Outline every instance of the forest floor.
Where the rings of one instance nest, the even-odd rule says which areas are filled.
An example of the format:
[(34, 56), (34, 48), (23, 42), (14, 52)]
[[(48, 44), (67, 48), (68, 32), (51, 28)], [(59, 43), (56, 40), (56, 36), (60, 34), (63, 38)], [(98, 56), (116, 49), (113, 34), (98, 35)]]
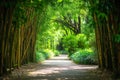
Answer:
[(103, 73), (103, 72), (97, 69), (99, 67), (96, 65), (79, 65), (74, 63), (70, 60), (68, 59), (66, 55), (61, 55), (57, 57), (55, 57), (53, 58), (45, 61), (41, 64), (42, 63), (31, 63), (23, 66), (19, 69), (14, 70), (10, 76), (3, 80), (115, 80), (110, 77), (110, 74)]

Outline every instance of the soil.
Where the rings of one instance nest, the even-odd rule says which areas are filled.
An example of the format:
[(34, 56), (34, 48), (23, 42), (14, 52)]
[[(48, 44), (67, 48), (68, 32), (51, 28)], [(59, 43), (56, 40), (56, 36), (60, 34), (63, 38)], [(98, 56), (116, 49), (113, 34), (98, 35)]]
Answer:
[(70, 60), (68, 59), (67, 55), (60, 55), (60, 56), (52, 58), (52, 59), (47, 60), (42, 63), (32, 63), (25, 65), (24, 65), (19, 69), (14, 70), (9, 76), (4, 78), (3, 80), (120, 80), (120, 79), (112, 79), (110, 75), (112, 74), (110, 72), (108, 73), (103, 72), (99, 70), (97, 65), (79, 65), (74, 63)]

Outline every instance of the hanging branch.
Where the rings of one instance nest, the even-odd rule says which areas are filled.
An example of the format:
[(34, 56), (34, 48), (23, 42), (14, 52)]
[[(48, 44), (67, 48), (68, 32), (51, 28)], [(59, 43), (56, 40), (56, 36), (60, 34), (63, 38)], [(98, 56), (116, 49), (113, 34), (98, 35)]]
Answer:
[(80, 29), (81, 25), (81, 20), (79, 15), (78, 18), (78, 22), (74, 19), (73, 21), (72, 19), (69, 15), (68, 17), (64, 16), (64, 19), (60, 19), (59, 17), (59, 19), (55, 19), (54, 21), (59, 23), (65, 26), (76, 34), (82, 33), (81, 32), (81, 27)]

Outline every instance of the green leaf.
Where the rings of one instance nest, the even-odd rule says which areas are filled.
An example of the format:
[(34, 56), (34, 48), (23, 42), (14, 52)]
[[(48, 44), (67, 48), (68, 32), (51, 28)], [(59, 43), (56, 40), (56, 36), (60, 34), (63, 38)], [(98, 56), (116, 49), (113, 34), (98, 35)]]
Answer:
[(62, 2), (64, 0), (57, 0), (57, 2)]
[(120, 43), (120, 34), (116, 34), (114, 38), (114, 41), (118, 43)]

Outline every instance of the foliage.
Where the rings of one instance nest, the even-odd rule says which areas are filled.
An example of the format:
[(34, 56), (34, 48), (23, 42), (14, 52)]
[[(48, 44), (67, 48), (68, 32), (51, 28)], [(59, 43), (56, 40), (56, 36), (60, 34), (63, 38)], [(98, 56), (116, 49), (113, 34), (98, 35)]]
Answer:
[(69, 52), (65, 50), (61, 50), (60, 53), (63, 54), (68, 54)]
[(45, 54), (43, 53), (45, 52), (40, 51), (38, 52), (37, 50), (36, 55), (36, 62), (41, 62), (45, 60), (46, 58)]
[(117, 67), (120, 67), (118, 64), (120, 63), (120, 61), (119, 57), (120, 57), (119, 53), (120, 47), (119, 49), (120, 43), (119, 45), (120, 40), (119, 29), (120, 25), (119, 24), (120, 20), (119, 17), (120, 19), (119, 13), (120, 15), (120, 11), (118, 11), (120, 6), (120, 5), (119, 5), (117, 0), (114, 1), (110, 0), (92, 0), (88, 1), (90, 2), (90, 13), (92, 13), (92, 16), (95, 24), (94, 27), (95, 25), (96, 40), (97, 50), (99, 62), (99, 67), (102, 69), (110, 70), (116, 72), (115, 74), (119, 72), (120, 68)]
[(55, 57), (55, 54), (52, 50), (48, 49), (43, 50), (45, 51), (45, 55), (47, 59), (49, 59), (53, 57), (54, 55)]
[(89, 37), (87, 42), (87, 46), (91, 48), (95, 53), (97, 52), (96, 45), (95, 35), (96, 34), (92, 33), (88, 35), (90, 36)]
[[(80, 57), (81, 58), (83, 62), (84, 58), (87, 61), (83, 63), (88, 63), (93, 61), (91, 57), (93, 52), (90, 52), (86, 50), (78, 51), (74, 54), (73, 53), (81, 48), (90, 48), (95, 45), (95, 42), (97, 45), (97, 49), (99, 57), (99, 66), (102, 68), (114, 71), (118, 71), (120, 67), (119, 65), (120, 61), (119, 57), (120, 57), (119, 53), (120, 47), (119, 49), (120, 43), (120, 28), (119, 30), (120, 24), (120, 15), (119, 17), (120, 12), (119, 7), (120, 9), (119, 0), (65, 0), (1, 0), (0, 3), (0, 27), (1, 25), (0, 32), (0, 76), (5, 73), (7, 73), (7, 71), (8, 67), (12, 72), (12, 68), (18, 68), (23, 64), (25, 64), (29, 62), (33, 62), (35, 57), (35, 42), (36, 44), (36, 60), (38, 61), (42, 61), (46, 58), (47, 60), (53, 54), (51, 50), (40, 51), (40, 49), (51, 49), (55, 51), (56, 55), (60, 54), (55, 50), (61, 39), (62, 37), (63, 39), (63, 47), (64, 47), (66, 51), (61, 53), (69, 53), (69, 57), (72, 53), (73, 54), (72, 58), (78, 62)], [(82, 34), (76, 36), (71, 34), (73, 34), (71, 30), (67, 28), (69, 26), (59, 25), (58, 23), (54, 23), (55, 18), (56, 19), (63, 20), (62, 23), (65, 21), (68, 23), (74, 23), (75, 26), (71, 26), (79, 29), (74, 29), (75, 31), (80, 29), (76, 25), (80, 24)], [(95, 41), (95, 37), (94, 33), (97, 33), (96, 34), (96, 42)], [(80, 16), (81, 22), (79, 21), (78, 16)], [(90, 57), (86, 56), (89, 55)], [(13, 66), (16, 65), (16, 67)], [(95, 28), (95, 32), (94, 31)]]
[(60, 52), (58, 50), (54, 50), (54, 52), (55, 56), (59, 56), (60, 54)]
[[(46, 9), (45, 7), (45, 13), (46, 15), (42, 18), (45, 18), (41, 20), (43, 21), (44, 19), (44, 21), (39, 28), (39, 32), (38, 32), (36, 44), (37, 50), (42, 49), (54, 49), (54, 51), (61, 40), (62, 37), (63, 39), (63, 46), (66, 51), (65, 52), (65, 53), (69, 53), (69, 56), (75, 52), (78, 48), (85, 48), (87, 44), (87, 42), (85, 42), (87, 39), (85, 41), (80, 38), (80, 36), (71, 35), (73, 32), (68, 28), (63, 25), (61, 25), (57, 23), (53, 22), (57, 19), (63, 19), (65, 20), (66, 20), (66, 19), (63, 18), (67, 17), (67, 23), (68, 21), (72, 22), (71, 24), (77, 28), (78, 27), (78, 23), (82, 28), (83, 26), (84, 21), (85, 23), (85, 19), (84, 19), (87, 15), (88, 14), (87, 3), (85, 3), (81, 0), (82, 1), (77, 0), (73, 1), (75, 0), (56, 0), (58, 1), (54, 4), (56, 5), (48, 5)], [(78, 30), (80, 30), (79, 28), (74, 30), (77, 32), (81, 32)], [(80, 23), (79, 21), (79, 16), (81, 21)], [(63, 50), (62, 54), (64, 52)], [(74, 24), (72, 23), (74, 22)], [(87, 28), (89, 28), (88, 26)], [(69, 37), (70, 36), (72, 37)]]
[(47, 59), (49, 59), (55, 56), (58, 56), (59, 54), (60, 53), (56, 50), (54, 51), (47, 49), (43, 50), (36, 51), (36, 62), (41, 62)]
[(97, 60), (94, 53), (91, 49), (82, 49), (78, 51), (71, 55), (71, 59), (76, 63), (81, 64), (97, 64)]
[(94, 46), (93, 42), (95, 38), (94, 39), (94, 35), (90, 36), (88, 40), (87, 37), (85, 34), (79, 34), (77, 35), (70, 35), (63, 37), (62, 41), (63, 47), (69, 54), (69, 56), (75, 52), (76, 50), (83, 49), (87, 48), (92, 47)]
[(114, 37), (114, 41), (117, 43), (120, 43), (120, 34), (116, 34)]
[(86, 48), (88, 44), (87, 43), (87, 38), (85, 34), (80, 34), (76, 35), (76, 36), (78, 44), (78, 48), (82, 48), (82, 49)]
[(63, 42), (63, 46), (65, 50), (69, 52), (68, 56), (69, 55), (70, 56), (75, 52), (77, 47), (78, 47), (77, 43), (77, 39), (76, 39), (75, 35), (67, 35), (69, 36), (65, 36), (62, 41)]
[[(81, 20), (80, 16), (78, 16), (78, 20), (76, 21), (77, 20), (70, 18), (73, 16), (70, 14), (66, 15), (68, 16), (64, 16), (63, 20), (61, 19), (56, 19), (55, 22), (57, 22), (61, 24), (67, 28), (75, 34), (77, 34), (81, 33)], [(78, 21), (78, 22), (77, 23), (77, 21)]]

